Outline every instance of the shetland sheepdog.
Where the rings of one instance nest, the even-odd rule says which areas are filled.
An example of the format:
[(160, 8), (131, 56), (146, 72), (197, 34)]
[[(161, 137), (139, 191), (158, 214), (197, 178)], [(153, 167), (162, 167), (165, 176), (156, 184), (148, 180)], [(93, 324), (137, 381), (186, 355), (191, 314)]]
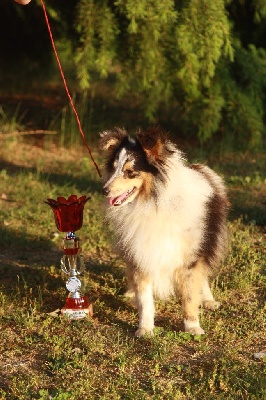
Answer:
[(209, 284), (209, 280), (223, 260), (226, 254), (228, 235), (226, 220), (229, 204), (224, 184), (221, 178), (207, 166), (199, 164), (189, 165), (180, 150), (170, 141), (162, 130), (156, 127), (143, 131), (139, 130), (134, 137), (130, 137), (125, 130), (118, 128), (100, 133), (100, 149), (107, 151), (106, 166), (106, 182), (103, 187), (103, 193), (108, 199), (107, 215), (114, 229), (117, 240), (117, 247), (126, 261), (129, 292), (133, 297), (139, 313), (139, 325), (135, 336), (141, 336), (153, 333), (155, 308), (154, 298), (166, 299), (170, 296), (181, 294), (185, 331), (194, 334), (205, 334), (199, 323), (199, 310), (200, 306), (213, 310), (219, 307), (220, 303), (214, 300)]

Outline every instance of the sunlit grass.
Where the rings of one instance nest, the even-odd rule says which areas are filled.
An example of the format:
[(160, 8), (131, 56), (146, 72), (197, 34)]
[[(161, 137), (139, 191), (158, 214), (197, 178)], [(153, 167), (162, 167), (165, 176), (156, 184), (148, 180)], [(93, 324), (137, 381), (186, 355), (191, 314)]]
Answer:
[[(112, 234), (106, 226), (100, 191), (101, 183), (85, 151), (50, 147), (49, 151), (12, 141), (2, 147), (0, 166), (0, 274), (0, 319), (1, 323), (0, 362), (1, 376), (0, 397), (4, 399), (74, 400), (93, 399), (180, 399), (184, 400), (219, 399), (266, 399), (266, 362), (254, 360), (254, 353), (265, 350), (265, 311), (266, 287), (265, 230), (262, 223), (265, 219), (265, 208), (262, 201), (265, 178), (257, 163), (241, 174), (243, 167), (226, 163), (217, 166), (227, 179), (234, 210), (230, 218), (231, 243), (228, 257), (213, 285), (215, 297), (222, 302), (222, 307), (215, 312), (201, 311), (202, 325), (207, 333), (204, 337), (194, 337), (183, 332), (181, 308), (178, 302), (157, 302), (155, 337), (134, 338), (137, 321), (137, 312), (123, 296), (126, 289), (124, 264), (112, 250)], [(44, 202), (48, 197), (67, 196), (71, 194), (92, 196), (85, 208), (83, 228), (78, 232), (83, 242), (83, 252), (86, 262), (86, 272), (83, 278), (83, 286), (94, 307), (94, 318), (72, 322), (50, 313), (62, 307), (66, 298), (65, 277), (60, 273), (61, 234), (57, 232), (51, 210)], [(253, 217), (252, 208), (257, 207), (256, 221)], [(248, 198), (248, 205), (243, 203)]]

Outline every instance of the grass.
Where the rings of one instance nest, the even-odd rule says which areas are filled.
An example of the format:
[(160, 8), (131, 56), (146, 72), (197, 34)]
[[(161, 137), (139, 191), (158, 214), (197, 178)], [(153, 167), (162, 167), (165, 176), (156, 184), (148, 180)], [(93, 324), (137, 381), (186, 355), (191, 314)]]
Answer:
[[(231, 246), (229, 255), (213, 285), (214, 294), (223, 306), (215, 312), (202, 311), (202, 325), (208, 333), (203, 337), (193, 337), (183, 332), (180, 304), (173, 301), (157, 303), (156, 328), (154, 337), (134, 338), (137, 321), (137, 312), (123, 296), (126, 286), (123, 270), (125, 265), (112, 250), (112, 233), (106, 229), (100, 191), (101, 183), (84, 149), (70, 151), (50, 145), (47, 150), (15, 140), (2, 142), (0, 162), (0, 239), (1, 243), (0, 262), (0, 319), (1, 323), (0, 360), (0, 398), (5, 399), (73, 400), (92, 399), (163, 399), (167, 400), (236, 399), (266, 399), (266, 360), (255, 361), (254, 352), (266, 351), (265, 332), (265, 301), (266, 297), (265, 248), (265, 156), (238, 158), (234, 156), (210, 162), (226, 178), (234, 211), (230, 215)], [(52, 312), (63, 306), (66, 295), (65, 278), (60, 271), (59, 266), (61, 254), (60, 237), (55, 227), (51, 209), (43, 202), (49, 197), (65, 196), (90, 194), (91, 199), (85, 207), (84, 222), (79, 234), (83, 241), (83, 251), (87, 267), (83, 279), (83, 286), (94, 307), (94, 318), (71, 322)], [(101, 162), (96, 151), (96, 160)]]

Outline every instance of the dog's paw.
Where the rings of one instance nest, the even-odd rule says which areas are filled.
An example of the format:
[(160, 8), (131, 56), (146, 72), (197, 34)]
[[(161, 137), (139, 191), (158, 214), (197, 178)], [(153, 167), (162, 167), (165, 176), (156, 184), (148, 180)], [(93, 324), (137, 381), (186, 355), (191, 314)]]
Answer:
[(188, 328), (184, 331), (188, 333), (189, 333), (193, 335), (204, 335), (205, 333), (205, 331), (200, 327), (190, 327), (192, 328)]
[(185, 319), (184, 318), (184, 322), (185, 332), (189, 333), (193, 335), (204, 335), (205, 333), (205, 332), (200, 326), (199, 321), (195, 320), (196, 321)]
[(206, 300), (208, 301), (203, 301), (203, 307), (206, 309), (210, 310), (214, 310), (218, 309), (221, 305), (221, 303), (217, 301), (213, 300)]
[(141, 337), (147, 335), (152, 336), (154, 335), (153, 330), (153, 329), (140, 328), (135, 332), (135, 336), (137, 337)]

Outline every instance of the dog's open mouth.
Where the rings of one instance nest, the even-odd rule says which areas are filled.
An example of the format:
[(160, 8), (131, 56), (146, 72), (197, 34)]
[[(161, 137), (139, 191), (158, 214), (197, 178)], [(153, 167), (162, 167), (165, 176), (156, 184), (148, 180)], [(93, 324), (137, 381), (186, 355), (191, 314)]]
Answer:
[(109, 204), (112, 206), (118, 206), (125, 202), (135, 191), (136, 189), (136, 187), (134, 187), (132, 188), (127, 190), (127, 191), (116, 197), (113, 197), (109, 198)]

